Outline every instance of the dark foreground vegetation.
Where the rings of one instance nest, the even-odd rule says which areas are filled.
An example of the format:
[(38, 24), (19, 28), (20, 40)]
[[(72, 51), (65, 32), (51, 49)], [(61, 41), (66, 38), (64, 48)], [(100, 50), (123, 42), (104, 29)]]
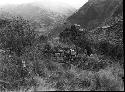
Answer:
[[(41, 35), (39, 36), (31, 22), (20, 17), (14, 17), (12, 18), (0, 18), (0, 90), (3, 91), (20, 91), (18, 90), (25, 91), (40, 91), (51, 90), (64, 91), (68, 90), (72, 91), (76, 90), (83, 91), (89, 90), (90, 91), (117, 91), (124, 90), (124, 62), (124, 55), (123, 44), (120, 39), (122, 39), (122, 22), (117, 22), (116, 24), (119, 29), (113, 28), (115, 25), (106, 30), (109, 30), (113, 29), (121, 31), (121, 36), (119, 32), (118, 38), (110, 38), (104, 37), (100, 40), (98, 39), (101, 34), (97, 34), (99, 30), (105, 30), (101, 28), (95, 31), (90, 31), (85, 29), (81, 29), (79, 25), (72, 25), (71, 27), (67, 28), (62, 32), (60, 34), (58, 38), (49, 40), (47, 36)], [(119, 42), (121, 41), (121, 43), (116, 43), (111, 39), (115, 39)], [(96, 38), (93, 38), (95, 35), (96, 32)]]

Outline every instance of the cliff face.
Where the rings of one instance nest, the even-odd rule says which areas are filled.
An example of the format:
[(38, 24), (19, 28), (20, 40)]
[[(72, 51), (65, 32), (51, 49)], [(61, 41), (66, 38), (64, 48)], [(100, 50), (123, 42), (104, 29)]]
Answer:
[(67, 21), (68, 21), (73, 24), (75, 23), (79, 24), (84, 27), (94, 28), (100, 25), (100, 23), (102, 23), (106, 19), (112, 16), (114, 17), (115, 16), (119, 16), (117, 15), (122, 14), (123, 10), (123, 0), (89, 0), (86, 4), (82, 6), (79, 10), (67, 19)]

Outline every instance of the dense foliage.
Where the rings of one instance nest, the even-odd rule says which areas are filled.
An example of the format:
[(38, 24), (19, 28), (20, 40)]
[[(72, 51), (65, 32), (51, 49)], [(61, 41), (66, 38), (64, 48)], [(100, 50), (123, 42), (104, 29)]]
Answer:
[[(53, 88), (58, 91), (88, 91), (86, 90), (93, 91), (116, 91), (123, 90), (123, 86), (124, 84), (122, 78), (124, 78), (123, 68), (124, 60), (123, 61), (124, 54), (122, 41), (118, 43), (122, 37), (122, 22), (116, 22), (111, 26), (107, 28), (98, 28), (94, 30), (81, 29), (79, 25), (71, 25), (71, 27), (68, 27), (60, 33), (59, 37), (51, 39), (49, 37), (42, 35), (39, 36), (39, 33), (36, 33), (34, 26), (30, 24), (30, 22), (20, 17), (15, 18), (8, 18), (0, 19), (0, 77), (0, 90), (15, 90), (26, 89), (34, 87), (31, 91), (41, 91), (41, 90), (45, 91), (44, 87)], [(116, 33), (118, 37), (113, 36), (112, 32)], [(107, 35), (112, 35), (113, 38), (107, 38)], [(103, 35), (106, 29), (107, 34)], [(118, 41), (114, 41), (115, 38)]]
[(31, 26), (29, 21), (24, 19), (21, 17), (17, 17), (7, 18), (5, 17), (0, 19), (0, 47), (1, 51), (0, 58), (0, 80), (2, 80), (4, 84), (0, 86), (3, 88), (6, 89), (12, 89), (17, 88), (22, 85), (25, 87), (24, 84), (28, 83), (30, 82), (25, 82), (27, 81), (23, 79), (27, 77), (27, 76), (31, 77), (31, 76), (27, 74), (29, 74), (29, 70), (28, 69), (24, 67), (23, 61), (21, 57), (21, 55), (23, 55), (27, 47), (32, 45), (34, 40), (35, 40), (36, 34), (34, 31), (34, 28)]
[(31, 27), (29, 22), (26, 20), (20, 17), (16, 17), (14, 18), (8, 19), (6, 18), (0, 19), (0, 48), (3, 49), (10, 50), (10, 52), (13, 52), (20, 56), (23, 52), (23, 48), (24, 50), (26, 46), (31, 45), (33, 41), (35, 38), (35, 33), (33, 27)]

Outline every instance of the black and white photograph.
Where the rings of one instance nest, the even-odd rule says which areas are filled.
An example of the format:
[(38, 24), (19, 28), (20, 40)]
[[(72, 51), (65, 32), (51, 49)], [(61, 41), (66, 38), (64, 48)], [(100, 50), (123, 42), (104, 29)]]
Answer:
[(123, 0), (0, 0), (0, 92), (37, 92), (60, 91), (124, 91), (124, 56), (123, 33)]

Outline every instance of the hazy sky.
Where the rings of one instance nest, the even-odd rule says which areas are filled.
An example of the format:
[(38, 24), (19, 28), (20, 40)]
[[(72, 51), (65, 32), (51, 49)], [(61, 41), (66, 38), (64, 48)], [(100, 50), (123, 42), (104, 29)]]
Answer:
[[(80, 7), (88, 1), (89, 0), (52, 0), (50, 1), (55, 1), (53, 2), (58, 1), (63, 2), (68, 4), (76, 8), (79, 8)], [(32, 2), (37, 1), (41, 1), (39, 0), (0, 0), (0, 5), (11, 4), (19, 4)], [(42, 0), (42, 1), (43, 1), (44, 0)], [(49, 1), (50, 0), (48, 0), (48, 1)]]

